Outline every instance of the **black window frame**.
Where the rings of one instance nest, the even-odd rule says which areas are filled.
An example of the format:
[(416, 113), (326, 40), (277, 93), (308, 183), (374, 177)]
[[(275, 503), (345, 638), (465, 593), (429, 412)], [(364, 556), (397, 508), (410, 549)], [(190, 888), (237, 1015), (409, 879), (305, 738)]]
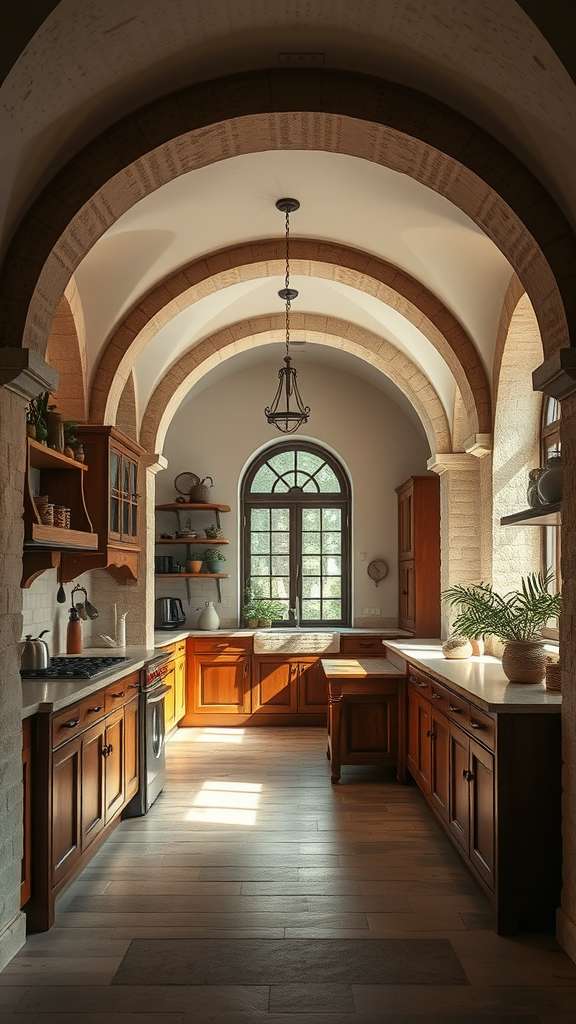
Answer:
[[(275, 621), (274, 626), (280, 628), (293, 628), (296, 620), (294, 613), (296, 596), (302, 603), (302, 575), (300, 570), (302, 555), (301, 509), (306, 507), (321, 508), (342, 508), (342, 589), (341, 600), (342, 614), (340, 619), (305, 620), (305, 628), (344, 627), (351, 625), (351, 492), (350, 481), (343, 467), (332, 453), (318, 444), (295, 439), (270, 446), (260, 453), (250, 464), (243, 477), (241, 489), (241, 514), (242, 532), (241, 557), (242, 601), (249, 577), (250, 555), (250, 543), (249, 512), (251, 508), (290, 508), (290, 537), (295, 541), (290, 547), (290, 619)], [(286, 492), (253, 494), (250, 490), (253, 480), (260, 468), (276, 455), (288, 451), (306, 451), (322, 459), (333, 471), (340, 485), (340, 490), (337, 495), (329, 492), (309, 493), (296, 487)]]

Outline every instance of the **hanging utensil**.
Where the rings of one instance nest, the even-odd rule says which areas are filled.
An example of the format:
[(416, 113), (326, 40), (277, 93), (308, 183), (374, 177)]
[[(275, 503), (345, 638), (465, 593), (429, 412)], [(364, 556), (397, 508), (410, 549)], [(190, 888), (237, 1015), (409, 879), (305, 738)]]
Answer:
[(78, 615), (82, 620), (86, 621), (88, 618), (87, 612), (84, 603), (80, 602), (75, 604), (75, 608)]
[(66, 596), (64, 588), (62, 582), (60, 582), (59, 587), (57, 593), (57, 599), (56, 597), (58, 603), (66, 603)]
[(95, 606), (86, 598), (84, 604), (85, 610), (89, 619), (94, 620), (99, 616), (99, 612)]

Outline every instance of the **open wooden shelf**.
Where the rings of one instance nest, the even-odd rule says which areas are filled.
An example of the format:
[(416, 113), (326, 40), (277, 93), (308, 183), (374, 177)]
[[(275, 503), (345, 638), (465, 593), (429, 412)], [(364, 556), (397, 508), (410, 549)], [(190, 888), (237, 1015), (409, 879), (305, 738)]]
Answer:
[(175, 511), (198, 510), (203, 510), (223, 512), (231, 512), (230, 506), (221, 504), (203, 503), (187, 503), (175, 502), (156, 505), (156, 511)]
[(202, 579), (219, 579), (230, 578), (230, 574), (216, 573), (155, 573), (156, 578), (165, 578), (176, 579), (180, 578), (185, 579), (195, 578)]
[(217, 539), (213, 538), (157, 538), (155, 542), (157, 544), (203, 544), (206, 546), (210, 546), (220, 544), (230, 544), (228, 540), (221, 538)]
[(557, 526), (561, 525), (561, 501), (547, 506), (526, 509), (517, 513), (502, 517), (500, 520), (501, 525)]
[(86, 464), (70, 458), (61, 453), (47, 447), (34, 439), (28, 438), (29, 464), (32, 468), (43, 469), (57, 469), (62, 468), (77, 469), (85, 472), (88, 468)]
[(31, 523), (31, 539), (25, 543), (41, 544), (46, 547), (50, 547), (56, 550), (63, 549), (75, 549), (96, 550), (98, 546), (98, 535), (92, 532), (61, 528), (37, 523)]

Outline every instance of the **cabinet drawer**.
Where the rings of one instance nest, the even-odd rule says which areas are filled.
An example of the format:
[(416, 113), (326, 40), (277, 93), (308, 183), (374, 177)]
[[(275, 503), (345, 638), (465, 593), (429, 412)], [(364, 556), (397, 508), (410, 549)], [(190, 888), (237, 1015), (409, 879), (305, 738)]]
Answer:
[(196, 653), (231, 654), (244, 654), (251, 651), (252, 645), (252, 638), (222, 637), (224, 638), (194, 638), (194, 649)]
[(90, 727), (105, 716), (106, 712), (106, 690), (103, 689), (88, 697), (82, 699), (80, 706), (80, 713), (82, 729)]
[(119, 680), (115, 683), (109, 685), (105, 691), (105, 708), (107, 714), (119, 707), (122, 707), (130, 701), (140, 689), (140, 675), (138, 671), (131, 675)]
[(408, 685), (412, 687), (418, 692), (426, 697), (430, 697), (431, 687), (434, 681), (428, 676), (410, 664), (408, 666)]
[(84, 727), (82, 723), (81, 708), (80, 702), (67, 708), (53, 717), (52, 724), (52, 741), (53, 749), (80, 733)]
[(494, 719), (484, 712), (470, 704), (468, 719), (465, 724), (466, 729), (473, 735), (475, 739), (493, 751), (495, 750), (495, 740), (496, 724)]
[(178, 641), (174, 645), (174, 655), (176, 659), (182, 656), (186, 655), (186, 639)]
[(382, 638), (379, 636), (341, 636), (341, 652), (347, 654), (365, 654), (372, 653), (381, 657), (383, 656), (383, 649)]

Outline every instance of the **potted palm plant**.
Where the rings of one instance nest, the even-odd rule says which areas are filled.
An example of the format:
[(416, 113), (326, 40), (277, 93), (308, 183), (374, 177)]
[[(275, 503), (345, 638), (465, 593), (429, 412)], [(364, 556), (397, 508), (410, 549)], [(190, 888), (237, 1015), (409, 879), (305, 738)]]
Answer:
[(452, 627), (456, 633), (474, 639), (482, 639), (489, 635), (495, 637), (505, 645), (502, 660), (503, 671), (511, 682), (538, 683), (543, 681), (547, 656), (541, 631), (548, 621), (559, 616), (561, 608), (561, 594), (551, 594), (549, 590), (554, 574), (531, 573), (521, 579), (520, 589), (501, 595), (495, 592), (489, 582), (469, 586), (457, 585), (448, 588), (442, 595), (450, 607), (456, 608), (458, 613)]

